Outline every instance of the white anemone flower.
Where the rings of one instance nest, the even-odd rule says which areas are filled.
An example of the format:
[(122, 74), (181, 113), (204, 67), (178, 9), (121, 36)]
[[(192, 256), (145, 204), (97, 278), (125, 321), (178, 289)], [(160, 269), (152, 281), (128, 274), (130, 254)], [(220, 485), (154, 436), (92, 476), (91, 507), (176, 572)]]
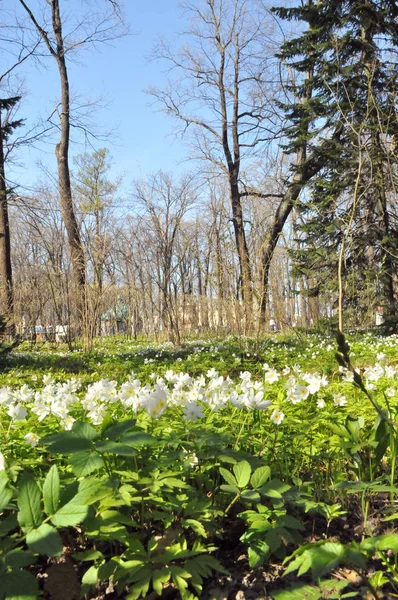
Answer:
[(272, 384), (278, 381), (280, 376), (276, 369), (271, 368), (265, 372), (264, 377), (264, 381), (267, 383)]
[(165, 410), (167, 406), (167, 397), (164, 389), (157, 385), (155, 385), (155, 389), (152, 394), (147, 397), (144, 407), (149, 416), (155, 418), (160, 416)]
[(38, 445), (40, 439), (38, 435), (32, 432), (30, 432), (24, 436), (24, 438), (28, 444), (32, 447), (34, 447)]
[(281, 424), (281, 423), (285, 417), (285, 414), (282, 412), (276, 409), (275, 409), (272, 413), (270, 417), (271, 421), (275, 424), (277, 425)]
[(295, 404), (307, 399), (309, 395), (309, 390), (306, 386), (298, 384), (297, 384), (293, 390), (293, 394), (292, 403)]
[(196, 421), (196, 420), (205, 417), (202, 406), (193, 401), (191, 402), (187, 402), (184, 408), (183, 409), (185, 420), (192, 421)]
[(335, 394), (333, 398), (334, 405), (337, 407), (341, 407), (346, 405), (347, 403), (347, 401), (344, 395), (340, 394)]
[(20, 421), (25, 419), (27, 414), (27, 409), (23, 407), (18, 403), (17, 403), (10, 406), (7, 412), (7, 414), (11, 417), (13, 421)]

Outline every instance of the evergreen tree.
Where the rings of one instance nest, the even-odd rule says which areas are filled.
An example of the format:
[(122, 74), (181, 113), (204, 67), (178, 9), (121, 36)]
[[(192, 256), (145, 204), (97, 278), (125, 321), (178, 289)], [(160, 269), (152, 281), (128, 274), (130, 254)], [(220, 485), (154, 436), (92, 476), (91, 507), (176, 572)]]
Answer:
[[(302, 216), (302, 223), (299, 227), (299, 250), (294, 253), (298, 269), (317, 281), (313, 294), (336, 285), (337, 257), (344, 242), (343, 274), (345, 281), (345, 304), (356, 304), (373, 287), (373, 303), (383, 305), (387, 316), (395, 316), (397, 309), (395, 298), (394, 279), (397, 263), (398, 236), (397, 221), (393, 213), (396, 182), (395, 168), (398, 160), (395, 141), (398, 130), (397, 99), (398, 75), (395, 54), (398, 49), (398, 7), (394, 0), (328, 0), (314, 4), (310, 1), (304, 6), (274, 9), (281, 18), (298, 20), (307, 25), (307, 29), (299, 36), (283, 44), (280, 57), (296, 71), (298, 79), (290, 88), (295, 100), (283, 106), (288, 118), (286, 152), (293, 152), (305, 141), (312, 154), (319, 157), (323, 165), (297, 206)], [(310, 84), (313, 94), (306, 100), (306, 92)], [(310, 71), (312, 78), (302, 76)]]

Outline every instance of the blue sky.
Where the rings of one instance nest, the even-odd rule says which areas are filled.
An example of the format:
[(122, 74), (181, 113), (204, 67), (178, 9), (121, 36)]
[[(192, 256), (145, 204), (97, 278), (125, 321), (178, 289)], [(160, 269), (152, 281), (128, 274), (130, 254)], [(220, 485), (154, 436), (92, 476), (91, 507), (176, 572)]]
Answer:
[[(73, 62), (69, 63), (69, 78), (72, 91), (84, 98), (94, 100), (100, 97), (108, 106), (95, 111), (95, 124), (102, 131), (114, 130), (113, 141), (95, 141), (97, 147), (107, 146), (110, 150), (114, 164), (114, 173), (124, 175), (124, 186), (127, 190), (131, 181), (162, 169), (166, 171), (178, 172), (188, 168), (187, 163), (181, 164), (187, 154), (184, 144), (173, 136), (173, 121), (150, 106), (152, 99), (142, 91), (149, 85), (159, 85), (166, 79), (165, 66), (155, 62), (149, 63), (147, 59), (159, 35), (178, 43), (178, 32), (184, 29), (183, 11), (176, 0), (126, 0), (125, 13), (132, 34), (108, 44), (89, 48)], [(44, 118), (59, 99), (59, 80), (55, 61), (47, 57), (39, 69), (33, 62), (25, 63), (19, 74), (24, 81), (24, 87), (27, 93), (20, 108), (19, 116), (26, 119), (26, 126), (31, 126), (37, 119), (40, 113)], [(9, 168), (8, 175), (13, 184), (20, 182), (27, 187), (33, 187), (39, 178), (44, 179), (36, 163), (41, 162), (51, 171), (56, 172), (56, 166), (54, 153), (56, 138), (49, 143), (33, 148), (23, 150), (14, 158), (21, 163)], [(84, 145), (73, 145), (71, 155), (85, 151)], [(45, 0), (29, 0), (32, 11)], [(74, 0), (61, 0), (61, 6), (73, 5)]]

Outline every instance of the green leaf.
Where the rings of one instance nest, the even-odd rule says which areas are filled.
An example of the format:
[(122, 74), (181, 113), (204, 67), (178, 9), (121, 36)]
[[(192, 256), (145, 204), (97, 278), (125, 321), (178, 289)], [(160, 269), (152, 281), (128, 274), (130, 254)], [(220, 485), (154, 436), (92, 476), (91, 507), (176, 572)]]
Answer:
[(282, 499), (282, 494), (289, 490), (290, 486), (281, 481), (277, 479), (272, 479), (263, 485), (258, 491), (267, 497), (275, 499)]
[(11, 500), (13, 496), (13, 491), (7, 488), (3, 488), (0, 492), (0, 512), (4, 510), (7, 506)]
[(198, 535), (205, 538), (207, 534), (205, 529), (203, 525), (200, 521), (193, 519), (188, 518), (186, 519), (182, 519), (181, 522), (182, 527), (187, 528), (189, 527)]
[(89, 451), (82, 451), (74, 454), (68, 459), (76, 476), (83, 477), (103, 467), (104, 463), (103, 459), (98, 453)]
[(2, 583), (6, 590), (5, 600), (37, 600), (39, 591), (38, 590), (38, 584), (34, 575), (26, 571), (14, 571), (5, 575)]
[(95, 428), (90, 424), (85, 422), (75, 421), (72, 427), (72, 433), (81, 438), (84, 438), (91, 441), (99, 437), (99, 434)]
[[(50, 442), (49, 437), (42, 440), (44, 444), (48, 446), (49, 451), (53, 453), (70, 455), (79, 452), (91, 449), (92, 445), (91, 441), (85, 438), (81, 438), (72, 433), (68, 431), (62, 438)], [(64, 434), (58, 434), (60, 436)]]
[(270, 478), (271, 472), (271, 470), (269, 466), (264, 466), (257, 468), (252, 475), (251, 480), (251, 484), (254, 489), (258, 489), (259, 488), (266, 483), (266, 481)]
[(262, 499), (260, 495), (257, 491), (253, 490), (243, 490), (241, 494), (241, 498), (247, 501), (252, 502), (258, 502)]
[(134, 447), (137, 446), (149, 446), (156, 445), (159, 443), (157, 439), (151, 435), (145, 432), (141, 431), (131, 432), (124, 435), (120, 438), (120, 442)]
[(68, 501), (72, 500), (77, 504), (86, 505), (84, 504), (91, 505), (96, 501), (102, 499), (112, 493), (112, 488), (96, 477), (86, 477), (79, 482), (78, 490), (75, 495), (71, 497)]
[(231, 472), (226, 469), (222, 467), (220, 467), (219, 470), (220, 473), (226, 482), (231, 486), (236, 486), (237, 484), (237, 482), (234, 476)]
[(379, 536), (375, 538), (375, 546), (378, 550), (385, 551), (391, 550), (391, 551), (398, 554), (398, 536), (395, 532), (391, 534), (386, 534)]
[(392, 514), (387, 517), (381, 520), (385, 521), (396, 520), (398, 519), (398, 512), (393, 514)]
[(96, 446), (96, 450), (101, 453), (107, 453), (116, 455), (121, 456), (137, 456), (138, 452), (136, 449), (127, 444), (114, 441), (110, 440), (105, 440), (97, 442)]
[(170, 571), (167, 566), (160, 569), (155, 569), (152, 574), (152, 585), (155, 592), (160, 596), (162, 596), (163, 584), (168, 582), (171, 576)]
[(111, 440), (115, 440), (128, 431), (136, 425), (136, 419), (127, 419), (108, 428), (103, 432), (103, 436)]
[(239, 488), (245, 488), (248, 484), (250, 480), (251, 472), (252, 472), (250, 464), (245, 460), (243, 460), (233, 466), (233, 471), (235, 475), (237, 484)]
[(3, 537), (10, 533), (13, 529), (17, 529), (18, 528), (18, 524), (17, 515), (14, 513), (5, 518), (0, 521), (0, 537)]
[(270, 548), (266, 542), (258, 540), (251, 544), (248, 550), (249, 566), (252, 568), (257, 568), (262, 565), (268, 556), (270, 552)]
[(86, 505), (76, 504), (73, 499), (65, 505), (60, 508), (51, 518), (52, 523), (57, 527), (64, 527), (73, 526), (78, 524), (82, 522), (86, 517), (88, 513), (89, 507)]
[(16, 548), (4, 555), (4, 563), (9, 567), (18, 569), (24, 567), (32, 565), (36, 562), (36, 558), (33, 553), (34, 552), (24, 550), (20, 548)]
[(13, 491), (8, 488), (9, 479), (8, 475), (6, 471), (0, 471), (0, 512), (8, 505), (13, 495)]
[(296, 584), (285, 590), (279, 590), (271, 593), (274, 600), (318, 600), (322, 597), (322, 593), (319, 589), (307, 584)]
[(38, 527), (42, 523), (43, 517), (41, 506), (41, 495), (39, 487), (31, 474), (24, 472), (19, 479), (19, 491), (17, 501), (19, 510), (18, 517), (18, 521), (21, 527), (25, 531)]
[(79, 562), (84, 562), (93, 561), (104, 558), (102, 552), (92, 549), (91, 549), (84, 551), (75, 553), (72, 555), (75, 560)]
[(82, 595), (86, 595), (90, 590), (97, 585), (98, 579), (98, 567), (92, 565), (84, 574), (82, 578), (82, 586), (81, 591)]
[(221, 485), (220, 488), (222, 490), (228, 492), (226, 493), (231, 493), (235, 495), (240, 493), (240, 492), (239, 488), (235, 485)]
[(27, 544), (31, 551), (40, 554), (48, 556), (61, 556), (63, 549), (63, 543), (57, 531), (47, 523), (43, 523), (38, 529), (33, 529), (27, 534), (26, 539)]
[(57, 510), (59, 505), (60, 493), (60, 486), (59, 475), (58, 470), (56, 465), (53, 465), (47, 474), (43, 486), (43, 496), (44, 508), (47, 515), (53, 515)]

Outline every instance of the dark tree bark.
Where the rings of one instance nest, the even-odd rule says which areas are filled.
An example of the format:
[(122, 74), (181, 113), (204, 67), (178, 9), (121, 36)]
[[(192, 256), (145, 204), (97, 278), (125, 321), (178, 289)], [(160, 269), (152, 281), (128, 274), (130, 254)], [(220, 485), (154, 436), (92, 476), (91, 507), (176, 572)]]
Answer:
[(12, 333), (14, 327), (12, 323), (13, 313), (13, 289), (12, 276), (11, 253), (10, 235), (8, 211), (7, 192), (7, 187), (5, 177), (3, 130), (1, 116), (1, 106), (0, 109), (0, 292), (1, 314), (5, 316), (8, 322), (8, 331)]

